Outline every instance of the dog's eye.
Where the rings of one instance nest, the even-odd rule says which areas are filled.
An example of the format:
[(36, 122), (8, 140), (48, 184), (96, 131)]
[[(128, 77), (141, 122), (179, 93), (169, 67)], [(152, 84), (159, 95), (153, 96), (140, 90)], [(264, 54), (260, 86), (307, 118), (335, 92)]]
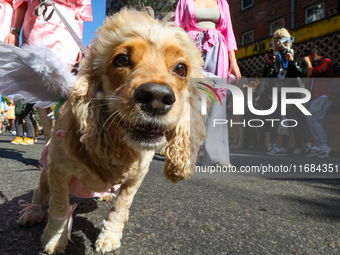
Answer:
[(116, 56), (113, 62), (113, 65), (117, 67), (126, 67), (130, 65), (131, 64), (130, 61), (129, 56), (125, 54), (121, 54), (117, 56)]
[(185, 64), (181, 63), (179, 63), (174, 69), (173, 71), (178, 75), (182, 77), (186, 77), (187, 73), (187, 68)]

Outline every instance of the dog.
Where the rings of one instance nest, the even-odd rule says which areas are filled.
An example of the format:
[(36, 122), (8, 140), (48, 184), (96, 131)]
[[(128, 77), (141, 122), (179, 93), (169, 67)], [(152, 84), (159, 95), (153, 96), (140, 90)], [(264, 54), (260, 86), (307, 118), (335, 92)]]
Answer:
[(67, 225), (70, 213), (68, 184), (73, 177), (77, 178), (88, 188), (97, 192), (104, 192), (114, 185), (121, 184), (120, 191), (108, 216), (103, 222), (103, 227), (95, 245), (98, 252), (106, 252), (119, 248), (124, 225), (128, 218), (130, 205), (148, 170), (155, 151), (161, 148), (165, 159), (164, 175), (169, 181), (174, 182), (189, 178), (193, 170), (199, 148), (206, 137), (204, 119), (200, 112), (202, 91), (192, 78), (203, 78), (202, 71), (203, 61), (194, 43), (185, 31), (166, 19), (161, 21), (154, 19), (149, 13), (130, 9), (124, 9), (115, 15), (107, 17), (102, 27), (97, 30), (97, 38), (91, 42), (87, 55), (80, 64), (80, 69), (69, 96), (60, 109), (52, 133), (48, 151), (48, 172), (42, 169), (38, 188), (34, 192), (32, 202), (17, 223), (23, 225), (31, 225), (42, 220), (43, 213), (41, 207), (49, 200), (49, 219), (41, 239), (44, 249), (50, 254), (64, 251), (67, 244)]

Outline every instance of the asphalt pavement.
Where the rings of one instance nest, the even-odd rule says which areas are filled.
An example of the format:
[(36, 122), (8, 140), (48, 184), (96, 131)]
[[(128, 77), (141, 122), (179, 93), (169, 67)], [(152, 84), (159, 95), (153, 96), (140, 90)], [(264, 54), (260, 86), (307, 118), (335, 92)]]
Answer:
[[(231, 159), (234, 169), (200, 169), (188, 180), (173, 184), (165, 180), (163, 173), (164, 158), (157, 153), (151, 164), (151, 168), (135, 198), (130, 210), (130, 216), (123, 233), (122, 246), (117, 250), (106, 254), (134, 255), (141, 254), (261, 254), (340, 254), (340, 172), (340, 156), (333, 153), (330, 158), (318, 159), (290, 155), (279, 158), (268, 157), (265, 152), (243, 151), (231, 151)], [(45, 143), (42, 136), (33, 146), (13, 145), (9, 143), (15, 137), (3, 132), (0, 136), (0, 255), (16, 255), (45, 254), (40, 243), (40, 237), (47, 222), (47, 218), (35, 226), (24, 228), (17, 225), (20, 208), (18, 201), (22, 199), (30, 202), (33, 190), (37, 185), (40, 171), (38, 160)], [(71, 201), (79, 204), (74, 213), (74, 222), (71, 241), (64, 254), (96, 254), (94, 244), (102, 225), (102, 221), (107, 215), (110, 205), (96, 199), (79, 199), (71, 197)], [(47, 215), (47, 205), (43, 208)]]

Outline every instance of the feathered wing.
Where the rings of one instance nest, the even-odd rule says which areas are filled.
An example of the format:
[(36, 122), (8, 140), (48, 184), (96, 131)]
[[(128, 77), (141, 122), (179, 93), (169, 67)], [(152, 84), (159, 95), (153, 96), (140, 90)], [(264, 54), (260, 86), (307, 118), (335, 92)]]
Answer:
[(60, 99), (68, 97), (75, 78), (71, 73), (67, 72), (65, 65), (61, 61), (50, 49), (42, 45), (27, 45), (22, 48), (20, 48), (2, 43), (0, 43), (0, 93), (7, 96), (15, 94), (14, 100), (23, 98), (25, 103), (26, 102), (34, 103), (36, 107), (46, 108), (52, 106)]

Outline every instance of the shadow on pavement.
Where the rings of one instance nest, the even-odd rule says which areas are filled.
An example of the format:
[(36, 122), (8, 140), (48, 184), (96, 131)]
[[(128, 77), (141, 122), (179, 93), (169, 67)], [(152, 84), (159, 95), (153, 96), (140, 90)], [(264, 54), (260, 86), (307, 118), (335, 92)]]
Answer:
[[(0, 151), (1, 158), (15, 160), (21, 162), (22, 164), (29, 165), (36, 167), (39, 165), (39, 161), (35, 159), (22, 157), (24, 152), (25, 154), (25, 151), (21, 151), (17, 149), (13, 149), (1, 148)], [(41, 169), (37, 168), (38, 171), (41, 171), (39, 170)], [(1, 140), (0, 142), (2, 142)]]
[[(45, 214), (43, 220), (41, 222), (29, 227), (23, 227), (18, 225), (17, 222), (20, 216), (19, 212), (23, 209), (18, 204), (19, 200), (31, 201), (33, 193), (33, 191), (13, 198), (9, 201), (0, 191), (0, 197), (3, 203), (0, 206), (0, 219), (4, 219), (0, 221), (0, 254), (3, 255), (24, 254), (31, 255), (44, 254), (40, 239), (41, 236), (47, 223), (47, 213), (48, 205), (43, 206), (43, 210)], [(70, 204), (78, 203), (78, 206), (74, 212), (73, 216), (74, 220), (73, 224), (72, 233), (80, 231), (85, 235), (85, 237), (73, 234), (72, 235), (72, 241), (70, 241), (65, 251), (65, 254), (86, 254), (86, 245), (92, 247), (95, 251), (94, 244), (96, 239), (100, 232), (100, 229), (96, 228), (87, 218), (79, 215), (80, 214), (88, 213), (98, 209), (97, 202), (95, 199), (80, 199), (70, 196)], [(84, 242), (86, 238), (93, 244), (91, 245)]]

